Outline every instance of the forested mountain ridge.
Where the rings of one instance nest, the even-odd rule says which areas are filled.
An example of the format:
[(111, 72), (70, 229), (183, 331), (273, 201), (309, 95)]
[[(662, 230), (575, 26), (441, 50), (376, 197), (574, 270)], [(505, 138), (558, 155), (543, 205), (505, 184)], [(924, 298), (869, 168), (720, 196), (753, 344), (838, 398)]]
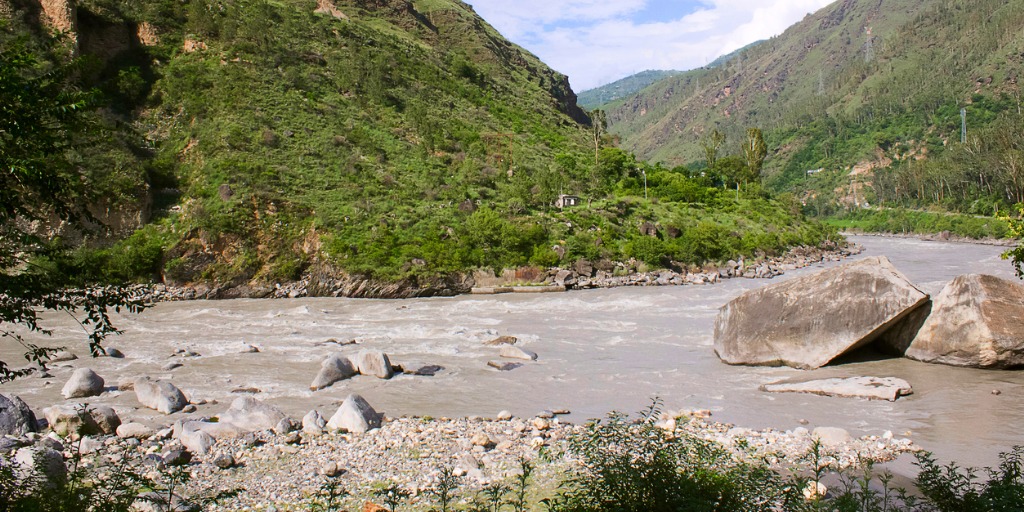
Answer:
[[(966, 108), (969, 143), (992, 144), (987, 130), (998, 122), (1005, 128), (1019, 124), (1020, 94), (1019, 76), (1024, 69), (1024, 2), (997, 0), (841, 0), (806, 17), (783, 34), (740, 53), (720, 68), (695, 70), (657, 83), (639, 94), (607, 108), (611, 131), (621, 136), (625, 147), (636, 151), (639, 156), (672, 165), (703, 162), (702, 142), (716, 129), (727, 136), (726, 148), (742, 143), (746, 127), (762, 128), (771, 151), (765, 163), (765, 182), (775, 188), (794, 191), (813, 190), (806, 200), (827, 195), (830, 202), (853, 201), (852, 188), (862, 187), (858, 198), (910, 206), (955, 202), (944, 206), (960, 211), (980, 197), (987, 206), (1000, 201), (1005, 206), (1019, 200), (1014, 188), (1013, 166), (998, 165), (1002, 176), (941, 177), (929, 165), (960, 151), (960, 108)], [(840, 171), (841, 176), (818, 184), (807, 178), (807, 170)], [(994, 208), (984, 207), (976, 213), (992, 213)], [(850, 187), (850, 170), (858, 184)], [(979, 161), (967, 167), (984, 167)]]
[[(416, 284), (473, 269), (568, 265), (578, 260), (635, 261), (656, 267), (685, 265), (742, 255), (775, 254), (790, 246), (822, 242), (831, 232), (800, 217), (790, 198), (779, 201), (754, 189), (748, 194), (722, 193), (720, 183), (651, 167), (613, 146), (610, 137), (579, 108), (567, 79), (500, 35), (465, 4), (456, 0), (228, 0), (66, 1), (3, 0), (3, 51), (32, 34), (41, 39), (50, 27), (66, 30), (82, 87), (95, 92), (91, 117), (101, 129), (87, 144), (83, 137), (67, 155), (84, 177), (95, 211), (119, 211), (125, 228), (105, 237), (93, 234), (67, 258), (42, 263), (80, 282), (154, 280), (176, 285), (201, 283), (221, 289), (289, 282), (313, 271), (328, 275), (365, 276), (381, 282)], [(586, 207), (563, 210), (553, 205), (562, 192), (580, 196)]]
[(683, 73), (679, 71), (667, 70), (646, 70), (602, 86), (580, 92), (578, 96), (578, 103), (583, 107), (589, 109), (600, 108), (606, 104), (634, 95), (655, 82)]

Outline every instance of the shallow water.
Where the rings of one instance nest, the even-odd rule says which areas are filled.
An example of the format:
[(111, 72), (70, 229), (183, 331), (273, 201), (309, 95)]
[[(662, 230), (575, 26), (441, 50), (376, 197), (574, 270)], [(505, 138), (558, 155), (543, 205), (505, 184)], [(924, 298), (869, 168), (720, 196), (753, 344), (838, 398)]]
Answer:
[[(738, 294), (773, 281), (734, 279), (715, 286), (610, 289), (553, 294), (500, 295), (394, 301), (343, 299), (244, 300), (162, 303), (140, 315), (118, 318), (125, 335), (107, 341), (127, 354), (127, 359), (76, 360), (73, 366), (91, 366), (113, 387), (120, 378), (142, 375), (170, 379), (193, 398), (219, 401), (200, 407), (199, 414), (214, 415), (227, 407), (236, 388), (259, 388), (258, 398), (272, 402), (298, 418), (314, 406), (327, 415), (349, 392), (360, 392), (374, 407), (390, 415), (491, 416), (504, 408), (522, 416), (553, 408), (570, 409), (572, 422), (601, 416), (612, 410), (637, 413), (659, 396), (667, 409), (700, 408), (712, 409), (715, 419), (754, 428), (794, 429), (802, 418), (813, 426), (841, 426), (856, 434), (905, 433), (941, 458), (976, 465), (995, 465), (997, 453), (1023, 441), (1024, 373), (962, 369), (891, 359), (851, 363), (809, 371), (780, 368), (731, 367), (721, 363), (712, 351), (712, 331), (717, 309)], [(962, 273), (977, 272), (1013, 277), (1009, 263), (999, 260), (1000, 247), (871, 237), (851, 237), (866, 248), (861, 257), (883, 254), (926, 292), (936, 294), (949, 279)], [(895, 403), (759, 392), (758, 385), (786, 378), (819, 378), (856, 375), (895, 376), (909, 380), (916, 393)], [(417, 362), (443, 365), (446, 369), (434, 377), (399, 376), (387, 382), (362, 376), (313, 393), (308, 388), (323, 358), (335, 351), (356, 351), (361, 348), (384, 349), (395, 363)], [(0, 391), (19, 395), (36, 410), (63, 401), (58, 393), (73, 369), (71, 365), (55, 368), (52, 379), (29, 378), (0, 386)], [(540, 359), (509, 372), (498, 372), (486, 366), (499, 350), (481, 344), (500, 335), (516, 335), (523, 347), (540, 354)], [(114, 406), (123, 416), (162, 425), (174, 420), (138, 408), (133, 394), (113, 391), (90, 402)], [(63, 318), (54, 317), (54, 344), (65, 344), (81, 356), (87, 354), (80, 328)], [(340, 348), (322, 343), (329, 338), (358, 340), (357, 346)], [(178, 348), (196, 351), (201, 357), (184, 359), (170, 355)], [(0, 356), (9, 363), (21, 359), (6, 343)], [(185, 364), (172, 372), (160, 370), (171, 359)], [(245, 343), (260, 347), (259, 354), (239, 354)], [(789, 272), (775, 281), (817, 270), (813, 268)]]

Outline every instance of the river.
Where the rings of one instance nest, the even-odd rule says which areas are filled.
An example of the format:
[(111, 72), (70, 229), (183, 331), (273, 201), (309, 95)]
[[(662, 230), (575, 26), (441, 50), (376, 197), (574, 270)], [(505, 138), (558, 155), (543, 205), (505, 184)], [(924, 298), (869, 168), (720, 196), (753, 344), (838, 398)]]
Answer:
[[(492, 416), (504, 408), (524, 417), (553, 407), (571, 410), (570, 421), (582, 421), (615, 410), (637, 413), (659, 396), (667, 409), (695, 408), (712, 410), (714, 419), (753, 428), (791, 429), (800, 426), (842, 426), (855, 435), (893, 433), (907, 436), (942, 459), (974, 465), (994, 465), (999, 452), (1024, 442), (1024, 372), (962, 369), (897, 359), (872, 359), (805, 371), (786, 368), (732, 367), (719, 362), (712, 349), (713, 324), (719, 307), (746, 290), (818, 270), (814, 267), (790, 272), (774, 281), (735, 279), (711, 286), (624, 288), (552, 294), (477, 296), (396, 301), (324, 298), (161, 303), (140, 315), (117, 317), (125, 335), (107, 341), (127, 354), (125, 359), (78, 360), (73, 366), (93, 367), (112, 387), (121, 378), (143, 375), (172, 380), (192, 398), (218, 402), (199, 406), (199, 415), (213, 415), (225, 409), (238, 388), (257, 388), (256, 396), (299, 418), (314, 406), (327, 416), (345, 396), (356, 391), (387, 415)], [(955, 275), (977, 271), (1012, 278), (1011, 265), (999, 259), (1000, 247), (876, 237), (850, 237), (866, 249), (859, 257), (885, 255), (924, 291), (934, 294)], [(355, 351), (363, 348), (384, 350), (395, 363), (416, 362), (442, 365), (445, 369), (433, 377), (400, 376), (388, 381), (361, 376), (315, 393), (307, 389), (323, 359), (334, 351)], [(861, 375), (902, 377), (912, 383), (915, 393), (894, 403), (798, 394), (770, 394), (757, 390), (760, 384), (791, 378), (818, 378)], [(73, 367), (54, 368), (52, 379), (31, 377), (0, 386), (2, 392), (20, 395), (36, 410), (63, 401), (58, 393)], [(539, 354), (538, 360), (506, 373), (487, 367), (499, 350), (481, 344), (500, 335), (517, 336), (522, 346)], [(183, 415), (166, 418), (139, 408), (133, 394), (110, 391), (90, 402), (114, 406), (123, 417), (165, 425)], [(53, 317), (54, 338), (48, 344), (65, 344), (81, 356), (87, 354), (80, 328), (65, 318)], [(21, 358), (9, 342), (0, 349), (0, 357), (13, 364)], [(344, 348), (322, 343), (327, 339), (358, 340), (358, 345)], [(168, 371), (160, 369), (171, 360), (181, 360), (183, 367)], [(178, 349), (195, 351), (200, 357), (171, 356)], [(245, 344), (258, 346), (259, 354), (239, 353)]]

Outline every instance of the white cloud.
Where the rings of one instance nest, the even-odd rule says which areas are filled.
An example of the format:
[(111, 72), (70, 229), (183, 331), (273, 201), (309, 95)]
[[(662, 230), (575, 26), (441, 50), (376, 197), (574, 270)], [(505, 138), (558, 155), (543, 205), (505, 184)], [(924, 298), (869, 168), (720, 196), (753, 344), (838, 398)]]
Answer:
[(806, 15), (828, 5), (833, 0), (701, 0), (684, 16), (652, 22), (636, 22), (636, 15), (655, 0), (470, 0), (471, 4), (485, 19), (513, 41), (525, 47), (554, 68), (568, 75), (576, 91), (594, 87), (648, 69), (692, 69), (755, 41), (777, 35)]

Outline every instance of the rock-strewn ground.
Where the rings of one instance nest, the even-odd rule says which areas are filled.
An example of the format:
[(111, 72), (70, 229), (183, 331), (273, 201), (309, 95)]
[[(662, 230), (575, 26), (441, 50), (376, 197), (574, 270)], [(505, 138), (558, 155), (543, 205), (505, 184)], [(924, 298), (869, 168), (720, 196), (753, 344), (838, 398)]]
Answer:
[[(362, 434), (332, 433), (319, 434), (258, 432), (232, 439), (220, 439), (208, 454), (194, 457), (187, 467), (192, 475), (191, 492), (239, 489), (241, 494), (208, 507), (213, 510), (308, 510), (327, 482), (334, 480), (351, 494), (344, 502), (349, 509), (358, 509), (364, 501), (374, 499), (373, 492), (393, 483), (409, 491), (412, 495), (403, 510), (428, 510), (435, 502), (428, 490), (435, 485), (441, 468), (452, 467), (462, 483), (456, 494), (470, 501), (485, 484), (511, 479), (519, 470), (520, 457), (537, 464), (531, 487), (534, 496), (550, 494), (574, 463), (565, 453), (567, 439), (585, 428), (545, 418), (494, 420), (474, 418), (462, 419), (401, 418), (386, 420), (381, 428)], [(846, 468), (863, 460), (885, 461), (916, 448), (909, 439), (894, 439), (890, 433), (854, 439), (840, 429), (817, 429), (814, 433), (800, 427), (791, 431), (752, 430), (702, 419), (707, 413), (682, 411), (664, 415), (657, 425), (680, 436), (689, 435), (716, 441), (747, 460), (765, 460), (779, 468), (799, 467), (816, 437), (821, 439), (827, 454), (823, 462)], [(125, 453), (142, 465), (143, 472), (158, 476), (157, 465), (180, 452), (180, 445), (165, 431), (141, 440), (114, 437), (87, 437), (81, 444), (91, 464), (108, 465), (123, 459)], [(38, 433), (18, 438), (19, 445), (30, 442), (52, 447), (53, 441)], [(75, 449), (66, 441), (63, 451), (68, 458)]]

